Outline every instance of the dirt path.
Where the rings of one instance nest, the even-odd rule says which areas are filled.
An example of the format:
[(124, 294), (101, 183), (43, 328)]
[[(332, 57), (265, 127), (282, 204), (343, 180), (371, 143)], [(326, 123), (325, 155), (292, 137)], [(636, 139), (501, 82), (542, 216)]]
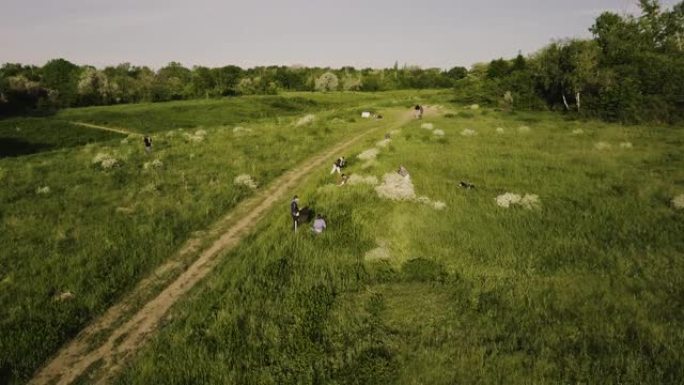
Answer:
[(109, 127), (98, 125), (83, 122), (71, 121), (71, 124), (83, 127), (95, 129), (112, 132), (119, 133), (125, 135), (134, 135), (141, 136), (143, 135), (123, 128)]
[[(88, 382), (107, 383), (125, 362), (156, 330), (170, 308), (217, 265), (220, 253), (236, 246), (241, 239), (256, 226), (258, 219), (278, 202), (288, 196), (303, 179), (314, 170), (323, 166), (365, 137), (382, 129), (389, 130), (399, 128), (411, 120), (411, 113), (399, 116), (393, 125), (383, 126), (380, 120), (378, 125), (307, 160), (297, 167), (278, 178), (264, 190), (239, 204), (228, 215), (217, 222), (209, 231), (189, 240), (177, 255), (161, 266), (150, 276), (142, 280), (131, 293), (119, 303), (113, 306), (79, 333), (77, 337), (60, 349), (52, 359), (37, 372), (29, 384), (69, 384), (82, 376), (88, 375)], [(169, 284), (163, 278), (170, 271), (183, 268), (182, 263), (184, 258), (201, 248), (209, 240), (211, 241), (193, 262)], [(161, 285), (164, 289), (151, 299), (147, 298), (142, 306), (138, 305), (145, 293)]]

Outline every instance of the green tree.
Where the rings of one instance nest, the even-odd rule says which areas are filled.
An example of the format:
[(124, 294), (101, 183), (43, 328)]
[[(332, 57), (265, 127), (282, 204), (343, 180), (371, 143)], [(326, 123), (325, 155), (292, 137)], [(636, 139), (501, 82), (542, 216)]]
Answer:
[(77, 90), (81, 69), (76, 65), (64, 59), (54, 59), (46, 63), (42, 68), (42, 82), (43, 86), (58, 93), (58, 103), (60, 107), (66, 107), (75, 105), (78, 100), (78, 94)]

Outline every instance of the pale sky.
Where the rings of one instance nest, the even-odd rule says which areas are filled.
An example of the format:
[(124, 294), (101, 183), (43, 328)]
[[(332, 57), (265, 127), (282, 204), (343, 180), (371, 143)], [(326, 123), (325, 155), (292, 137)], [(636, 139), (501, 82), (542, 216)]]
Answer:
[[(171, 61), (178, 61), (189, 67), (194, 65), (217, 66), (233, 64), (245, 67), (260, 65), (294, 65), (321, 66), (390, 67), (397, 61), (402, 64), (447, 68), (516, 55), (518, 51), (532, 53), (554, 39), (591, 36), (588, 30), (597, 15), (606, 10), (622, 13), (636, 11), (636, 0), (346, 0), (75, 0), (0, 0), (0, 63), (13, 62), (42, 65), (49, 59), (62, 57), (78, 64), (90, 64), (100, 67), (126, 62), (158, 68)], [(665, 0), (663, 4), (671, 7), (677, 0)]]

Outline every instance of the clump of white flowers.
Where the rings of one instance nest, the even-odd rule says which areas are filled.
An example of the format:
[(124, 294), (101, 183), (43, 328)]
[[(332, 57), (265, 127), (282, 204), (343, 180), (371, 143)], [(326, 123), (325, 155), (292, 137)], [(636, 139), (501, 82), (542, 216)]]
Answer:
[(445, 136), (445, 132), (443, 130), (439, 129), (435, 129), (433, 132), (433, 135), (442, 137)]
[(476, 136), (477, 134), (478, 133), (474, 130), (470, 129), (464, 129), (461, 133), (462, 136)]
[(388, 173), (383, 176), (383, 183), (376, 187), (375, 190), (379, 197), (392, 200), (412, 200), (416, 198), (414, 187), (409, 176), (405, 177), (397, 173)]
[(630, 142), (621, 142), (619, 146), (623, 149), (632, 149), (633, 147), (632, 143)]
[(158, 159), (154, 159), (153, 161), (145, 162), (143, 166), (143, 169), (146, 170), (153, 169), (157, 169), (163, 167), (163, 163), (162, 161)]
[(366, 150), (361, 153), (356, 157), (361, 160), (368, 161), (375, 160), (378, 154), (379, 154), (379, 150), (376, 148), (373, 148)]
[(257, 184), (250, 175), (246, 174), (241, 174), (234, 178), (234, 185), (239, 186), (245, 186), (251, 189), (255, 189), (259, 186)]
[(43, 187), (38, 187), (36, 190), (36, 194), (42, 194), (40, 195), (48, 194), (52, 191), (51, 190), (49, 186), (41, 186)]
[(529, 133), (531, 130), (531, 128), (527, 126), (521, 126), (518, 128), (518, 132), (521, 133)]
[(387, 147), (390, 144), (391, 140), (391, 139), (387, 138), (389, 139), (384, 139), (380, 141), (379, 140), (376, 144), (377, 147), (383, 148)]
[(672, 199), (672, 204), (675, 209), (684, 209), (684, 194), (680, 194)]
[(431, 130), (435, 127), (434, 126), (432, 123), (423, 123), (421, 126), (422, 129)]
[(103, 169), (110, 169), (117, 166), (119, 164), (119, 160), (107, 153), (99, 153), (92, 159), (92, 164), (99, 165)]
[(185, 133), (184, 135), (185, 139), (189, 142), (196, 143), (203, 142), (205, 139), (207, 135), (206, 131), (202, 129), (195, 131), (195, 133)]
[(601, 141), (594, 144), (595, 149), (600, 150), (608, 150), (612, 148), (612, 146), (610, 143)]
[(311, 114), (308, 114), (296, 121), (295, 126), (299, 127), (301, 126), (308, 125), (314, 122), (315, 120), (315, 115)]
[(511, 206), (518, 205), (524, 208), (529, 210), (538, 209), (542, 206), (539, 197), (535, 194), (526, 194), (522, 196), (518, 194), (508, 192), (498, 196), (494, 199), (499, 207), (510, 208)]
[(252, 129), (250, 128), (246, 128), (241, 126), (237, 126), (232, 129), (233, 134), (237, 135), (251, 133), (252, 131)]
[(572, 131), (572, 134), (575, 135), (581, 135), (585, 132), (584, 131), (583, 129), (576, 129)]

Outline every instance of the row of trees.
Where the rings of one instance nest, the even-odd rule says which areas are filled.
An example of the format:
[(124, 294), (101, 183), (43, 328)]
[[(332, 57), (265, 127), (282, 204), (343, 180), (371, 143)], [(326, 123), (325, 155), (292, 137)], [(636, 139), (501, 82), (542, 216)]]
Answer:
[(634, 122), (652, 121), (673, 122), (684, 120), (684, 0), (670, 9), (664, 9), (657, 0), (640, 0), (641, 14), (637, 16), (623, 15), (607, 12), (599, 16), (590, 30), (593, 34), (593, 40), (567, 40), (554, 42), (527, 58), (520, 56), (512, 60), (497, 59), (489, 63), (473, 66), (467, 77), (457, 83), (457, 98), (462, 101), (498, 105), (504, 108), (537, 109), (544, 108), (559, 109), (613, 121)]
[(401, 69), (397, 64), (391, 69), (356, 69), (350, 66), (338, 69), (277, 66), (244, 69), (233, 65), (217, 68), (197, 66), (189, 69), (175, 61), (156, 71), (146, 67), (133, 66), (127, 63), (100, 69), (90, 66), (79, 66), (61, 58), (50, 61), (41, 67), (16, 64), (4, 64), (0, 69), (0, 115), (6, 115), (68, 107), (125, 103), (148, 102), (237, 95), (275, 94), (282, 90), (295, 91), (370, 91), (403, 89), (450, 88), (458, 80), (467, 75), (467, 69), (458, 66), (449, 71), (405, 66)]

